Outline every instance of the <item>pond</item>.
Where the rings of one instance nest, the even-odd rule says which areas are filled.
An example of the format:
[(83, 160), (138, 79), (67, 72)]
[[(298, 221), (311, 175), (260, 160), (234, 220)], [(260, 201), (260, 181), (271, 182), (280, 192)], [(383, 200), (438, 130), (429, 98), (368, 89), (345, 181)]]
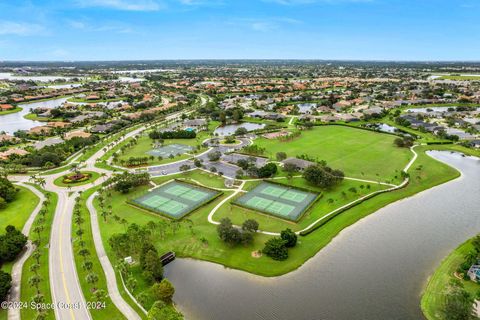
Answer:
[(251, 131), (264, 128), (266, 124), (252, 123), (248, 122), (244, 122), (244, 123), (225, 125), (226, 126), (221, 126), (215, 129), (214, 134), (218, 134), (220, 136), (228, 136), (234, 134), (237, 129), (241, 127), (242, 127), (248, 130), (246, 131)]
[(378, 126), (378, 130), (379, 130), (383, 132), (394, 133), (398, 131), (399, 130), (395, 127), (388, 125), (389, 124), (380, 123)]
[(54, 108), (59, 106), (68, 99), (66, 98), (58, 98), (60, 99), (55, 99), (43, 101), (24, 104), (18, 105), (23, 109), (20, 112), (3, 115), (0, 115), (0, 132), (3, 131), (7, 132), (8, 134), (12, 134), (18, 130), (28, 130), (36, 126), (40, 126), (46, 124), (43, 122), (25, 119), (24, 115), (28, 114), (32, 109), (41, 108)]
[(421, 294), (428, 278), (446, 255), (464, 241), (478, 233), (480, 226), (478, 211), (480, 204), (480, 162), (479, 158), (465, 157), (447, 152), (431, 152), (432, 156), (457, 168), (463, 173), (462, 177), (387, 206), (342, 231), (333, 241), (297, 270), (281, 277), (265, 278), (240, 271), (228, 269), (213, 263), (188, 259), (178, 259), (166, 267), (166, 275), (175, 285), (176, 291), (174, 300), (187, 319), (206, 320), (232, 320), (329, 319), (336, 320), (367, 319), (371, 320), (398, 319), (423, 319), (419, 305)]
[(0, 72), (0, 79), (5, 80), (9, 80), (16, 81), (14, 80), (31, 81), (40, 81), (45, 82), (52, 81), (60, 79), (67, 79), (65, 80), (71, 79), (71, 77), (57, 76), (18, 76), (11, 73), (4, 73)]
[[(433, 107), (417, 108), (411, 108), (406, 110), (407, 112), (416, 113), (436, 112), (447, 112), (449, 108), (453, 108), (453, 109), (457, 108), (455, 106), (435, 107), (431, 106)], [(469, 108), (467, 109), (472, 111), (476, 110), (480, 110), (480, 108)]]

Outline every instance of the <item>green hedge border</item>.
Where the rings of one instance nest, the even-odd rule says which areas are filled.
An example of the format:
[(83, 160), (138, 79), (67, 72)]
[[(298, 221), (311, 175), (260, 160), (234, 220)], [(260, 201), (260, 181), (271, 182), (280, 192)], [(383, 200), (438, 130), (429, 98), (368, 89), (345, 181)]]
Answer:
[(325, 219), (319, 221), (313, 226), (309, 229), (304, 231), (301, 231), (298, 235), (305, 236), (309, 234), (325, 224), (340, 214), (364, 202), (373, 198), (378, 195), (389, 192), (398, 190), (406, 187), (409, 183), (407, 182), (406, 184), (399, 188), (392, 190), (381, 190), (377, 192), (373, 193), (369, 195), (365, 198), (360, 201), (356, 202), (354, 202), (340, 210), (329, 216)]

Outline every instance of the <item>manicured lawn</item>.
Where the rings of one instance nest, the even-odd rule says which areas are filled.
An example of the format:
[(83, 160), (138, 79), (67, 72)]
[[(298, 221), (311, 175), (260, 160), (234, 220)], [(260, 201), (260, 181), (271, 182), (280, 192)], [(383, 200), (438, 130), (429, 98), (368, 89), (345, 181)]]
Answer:
[[(40, 268), (38, 272), (42, 280), (39, 287), (41, 292), (45, 298), (45, 303), (51, 303), (52, 301), (50, 293), (49, 270), (49, 249), (46, 244), (49, 242), (50, 236), (50, 232), (57, 203), (57, 195), (54, 193), (50, 193), (50, 203), (45, 218), (44, 228), (41, 233), (41, 239), (42, 243), (38, 250), (41, 252), (40, 263)], [(21, 301), (30, 302), (32, 297), (37, 293), (34, 287), (28, 284), (28, 279), (34, 274), (30, 269), (31, 266), (36, 263), (34, 257), (29, 257), (26, 261), (23, 267), (21, 287)], [(26, 308), (21, 310), (21, 319), (35, 319), (36, 311), (30, 308)], [(46, 319), (55, 319), (54, 311), (48, 309)], [(30, 232), (29, 239), (37, 239), (37, 234), (32, 231)], [(45, 194), (46, 192), (40, 189), (39, 190)], [(38, 215), (36, 221), (41, 217)]]
[(10, 110), (0, 111), (0, 116), (3, 115), (15, 113), (22, 111), (22, 108), (17, 106), (18, 107), (14, 107), (16, 108)]
[(439, 78), (436, 79), (445, 80), (451, 80), (464, 81), (468, 80), (475, 81), (480, 81), (480, 76), (473, 76), (461, 75), (459, 76), (450, 75), (446, 76), (442, 76)]
[[(147, 135), (143, 135), (138, 139), (138, 143), (130, 148), (122, 155), (118, 157), (117, 165), (121, 164), (123, 159), (125, 161), (132, 157), (141, 157), (150, 156), (147, 152), (152, 150), (154, 148), (152, 145), (153, 141)], [(153, 160), (149, 160), (148, 165), (156, 165), (169, 163), (193, 157), (189, 154), (180, 154), (172, 158), (166, 157), (160, 160), (155, 156)], [(189, 145), (195, 147), (201, 145), (201, 141), (196, 139), (169, 139), (164, 141), (164, 146), (172, 144), (180, 144)], [(200, 149), (204, 151), (204, 148)]]
[[(305, 188), (321, 193), (322, 197), (307, 211), (297, 223), (277, 218), (270, 215), (251, 210), (230, 204), (243, 194), (240, 194), (231, 199), (218, 210), (213, 217), (215, 221), (220, 221), (221, 218), (227, 217), (231, 219), (234, 224), (241, 225), (246, 219), (254, 219), (259, 222), (261, 230), (276, 232), (289, 228), (295, 231), (300, 231), (321, 217), (332, 211), (365, 195), (378, 190), (382, 190), (389, 187), (377, 184), (371, 184), (349, 180), (344, 180), (341, 184), (330, 190), (325, 191), (310, 185), (302, 178), (295, 178), (291, 179), (273, 180), (276, 182), (296, 187)], [(249, 189), (254, 182), (248, 182), (244, 189)], [(353, 187), (356, 189), (357, 193), (350, 192), (349, 189)], [(370, 184), (370, 189), (365, 188)], [(359, 186), (364, 185), (363, 189)], [(333, 202), (329, 203), (330, 198)], [(345, 191), (345, 195), (341, 194)]]
[(73, 173), (69, 173), (54, 180), (54, 184), (61, 187), (73, 187), (83, 185), (90, 183), (94, 181), (100, 177), (100, 174), (96, 172), (90, 171), (81, 171), (82, 174), (89, 174), (90, 178), (84, 181), (75, 182), (69, 183), (65, 183), (64, 184), (63, 179), (67, 176), (73, 175)]
[[(146, 132), (138, 139), (138, 143), (127, 149), (124, 154), (120, 155), (116, 164), (120, 165), (122, 160), (126, 161), (131, 157), (141, 157), (150, 156), (147, 152), (151, 151), (154, 147), (154, 141), (148, 137), (148, 132)], [(210, 138), (210, 133), (217, 127), (219, 123), (211, 120), (209, 123), (208, 131), (202, 131), (197, 134), (196, 138), (192, 139), (165, 139), (163, 145), (166, 146), (172, 144), (182, 144), (198, 148), (200, 145), (200, 149), (195, 152), (197, 153), (203, 152), (207, 149), (201, 146), (204, 140)], [(193, 154), (193, 151), (192, 154), (182, 154), (178, 155), (173, 158), (164, 158), (160, 160), (155, 156), (153, 160), (149, 160), (148, 165), (157, 165), (169, 163), (190, 158)], [(125, 144), (132, 139), (130, 139), (121, 144)]]
[(392, 181), (396, 182), (400, 181), (399, 173), (413, 156), (408, 149), (394, 146), (395, 136), (342, 126), (329, 125), (327, 126), (317, 126), (310, 130), (302, 131), (301, 136), (291, 141), (285, 142), (276, 139), (270, 140), (263, 138), (256, 139), (254, 144), (267, 149), (265, 155), (274, 160), (277, 152), (285, 152), (289, 158), (306, 154), (314, 159), (325, 160), (330, 167), (343, 170), (346, 176), (377, 181)]
[[(441, 313), (442, 304), (443, 304), (448, 284), (452, 279), (456, 279), (453, 274), (456, 270), (464, 261), (464, 256), (470, 252), (473, 248), (473, 246), (469, 240), (457, 248), (445, 258), (435, 272), (430, 278), (428, 283), (423, 293), (421, 301), (421, 308), (426, 318), (430, 320), (445, 320)], [(480, 288), (480, 285), (472, 281), (467, 281), (461, 280), (466, 290), (473, 296), (475, 296)]]
[(5, 227), (9, 225), (15, 226), (18, 230), (22, 229), (26, 221), (38, 203), (39, 199), (33, 192), (26, 188), (19, 186), (15, 186), (21, 190), (17, 193), (17, 197), (14, 202), (9, 203), (5, 209), (0, 209), (0, 233), (4, 233)]
[[(174, 236), (170, 230), (164, 240), (158, 239), (156, 244), (160, 253), (173, 250), (181, 257), (190, 257), (210, 261), (224, 265), (228, 267), (240, 269), (263, 276), (275, 276), (289, 272), (297, 268), (331, 241), (341, 230), (390, 203), (414, 194), (457, 177), (459, 173), (454, 169), (427, 156), (424, 152), (428, 147), (418, 147), (419, 155), (410, 172), (412, 179), (408, 186), (400, 190), (379, 195), (360, 204), (342, 213), (318, 229), (306, 236), (300, 237), (298, 246), (289, 251), (289, 258), (285, 261), (279, 262), (264, 256), (257, 258), (251, 256), (252, 251), (260, 250), (269, 236), (262, 234), (257, 234), (253, 243), (246, 247), (241, 245), (233, 248), (223, 243), (218, 237), (215, 226), (209, 223), (207, 219), (208, 214), (218, 203), (232, 193), (225, 191), (223, 196), (188, 216), (193, 222), (193, 236), (184, 222)], [(143, 225), (150, 221), (169, 220), (128, 205), (125, 201), (144, 192), (150, 187), (142, 187), (131, 193), (126, 195), (113, 192), (107, 203), (111, 205), (114, 213), (132, 223)], [(110, 218), (106, 223), (100, 222), (102, 236), (111, 261), (117, 260), (108, 244), (108, 240), (112, 234), (125, 232), (125, 227)], [(156, 178), (157, 183), (175, 178), (175, 176)], [(221, 177), (210, 177), (199, 182), (212, 182)], [(269, 222), (261, 221), (260, 228)]]
[[(85, 242), (85, 248), (90, 251), (90, 256), (88, 260), (92, 262), (93, 264), (91, 272), (95, 273), (98, 277), (98, 281), (95, 285), (96, 288), (103, 289), (108, 295), (108, 290), (104, 272), (97, 255), (93, 239), (90, 218), (90, 214), (86, 206), (86, 201), (90, 195), (94, 193), (99, 188), (93, 188), (81, 194), (82, 209), (81, 207), (82, 217), (85, 221), (82, 225), (84, 232), (82, 237)], [(79, 242), (80, 240), (76, 233), (78, 229), (77, 223), (72, 223), (72, 229), (73, 249), (78, 277), (86, 301), (94, 301), (92, 287), (94, 287), (85, 280), (89, 272), (82, 267), (84, 260), (78, 253), (81, 248)], [(107, 297), (103, 300), (105, 303), (105, 308), (101, 309), (91, 309), (90, 312), (94, 319), (125, 319), (122, 313), (118, 310), (109, 297)], [(112, 264), (115, 264), (116, 260), (111, 260)]]
[(213, 188), (218, 188), (222, 189), (226, 188), (224, 183), (224, 179), (219, 177), (219, 176), (202, 170), (198, 170), (188, 171), (182, 174), (175, 175), (164, 177), (156, 177), (152, 178), (152, 181), (157, 184), (160, 184), (165, 182), (176, 178), (184, 179), (195, 183)]

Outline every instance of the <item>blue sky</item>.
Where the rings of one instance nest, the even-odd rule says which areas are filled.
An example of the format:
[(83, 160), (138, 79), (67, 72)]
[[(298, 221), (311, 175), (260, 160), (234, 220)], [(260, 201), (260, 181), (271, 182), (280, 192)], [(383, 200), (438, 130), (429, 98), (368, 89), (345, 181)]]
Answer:
[(347, 59), (380, 60), (480, 60), (480, 0), (231, 0), (37, 0), (23, 1), (0, 0), (0, 60), (127, 60), (150, 59)]

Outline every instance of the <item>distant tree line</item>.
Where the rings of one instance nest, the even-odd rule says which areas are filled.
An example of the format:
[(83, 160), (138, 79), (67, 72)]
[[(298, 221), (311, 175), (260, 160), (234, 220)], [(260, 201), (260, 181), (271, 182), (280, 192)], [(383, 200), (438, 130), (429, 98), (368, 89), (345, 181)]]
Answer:
[(153, 131), (149, 133), (149, 137), (154, 140), (163, 139), (194, 139), (196, 136), (196, 132), (192, 130), (191, 131), (187, 130), (178, 130), (174, 131)]

